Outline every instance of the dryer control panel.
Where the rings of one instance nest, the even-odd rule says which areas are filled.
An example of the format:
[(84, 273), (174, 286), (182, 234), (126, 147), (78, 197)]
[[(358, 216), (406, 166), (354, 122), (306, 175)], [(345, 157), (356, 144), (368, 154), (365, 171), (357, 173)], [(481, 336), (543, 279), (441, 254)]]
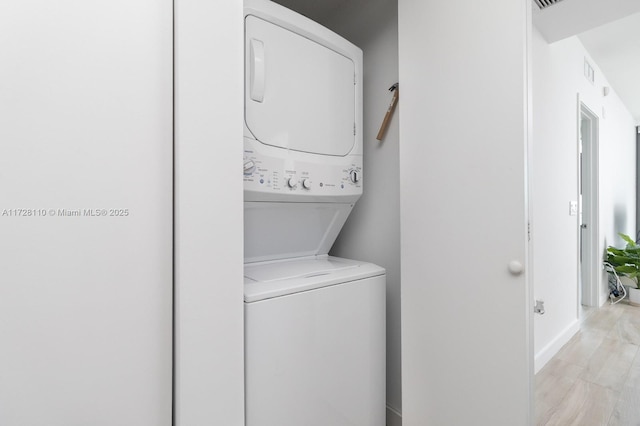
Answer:
[(317, 201), (328, 196), (327, 202), (331, 199), (347, 197), (357, 199), (362, 193), (363, 178), (362, 171), (362, 157), (353, 155), (344, 157), (334, 156), (323, 156), (323, 160), (318, 160), (319, 155), (308, 155), (308, 159), (304, 158), (306, 154), (288, 151), (280, 148), (269, 148), (280, 151), (278, 156), (256, 151), (257, 146), (256, 141), (246, 138), (245, 143), (243, 167), (245, 197), (260, 198), (260, 193), (272, 200), (268, 194), (275, 195), (277, 199), (284, 195), (288, 200), (292, 195), (308, 198)]

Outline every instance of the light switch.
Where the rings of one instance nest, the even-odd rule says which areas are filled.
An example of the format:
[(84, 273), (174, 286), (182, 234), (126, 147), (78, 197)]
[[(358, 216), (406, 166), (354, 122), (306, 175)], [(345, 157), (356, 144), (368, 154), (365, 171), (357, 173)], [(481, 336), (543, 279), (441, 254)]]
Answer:
[(578, 202), (576, 201), (570, 201), (570, 216), (576, 216), (578, 212)]

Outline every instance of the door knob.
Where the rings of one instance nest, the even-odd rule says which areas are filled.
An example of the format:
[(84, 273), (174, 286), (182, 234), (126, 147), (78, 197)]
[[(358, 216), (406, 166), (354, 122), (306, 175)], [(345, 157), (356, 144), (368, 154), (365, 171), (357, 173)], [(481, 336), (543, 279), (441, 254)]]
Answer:
[(522, 263), (518, 261), (514, 260), (510, 262), (509, 263), (508, 268), (511, 274), (516, 276), (521, 274), (524, 271), (524, 267)]

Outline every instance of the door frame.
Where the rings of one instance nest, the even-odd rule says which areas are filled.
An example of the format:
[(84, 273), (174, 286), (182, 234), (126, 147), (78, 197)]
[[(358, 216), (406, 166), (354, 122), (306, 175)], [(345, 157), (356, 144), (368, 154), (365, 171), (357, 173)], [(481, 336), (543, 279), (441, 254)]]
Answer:
[[(576, 215), (576, 226), (578, 231), (577, 246), (577, 262), (578, 280), (576, 288), (578, 296), (578, 314), (580, 310), (580, 306), (584, 301), (587, 306), (596, 307), (600, 306), (601, 266), (599, 251), (599, 133), (599, 117), (578, 97), (577, 120), (577, 175), (578, 181), (576, 189), (577, 199), (580, 195), (582, 176), (582, 163), (580, 159), (582, 119), (590, 121), (588, 140), (589, 160), (588, 166), (590, 171), (588, 175), (589, 183), (588, 187), (589, 191), (588, 204), (582, 203), (581, 208), (583, 213), (588, 210), (591, 222), (584, 232), (581, 227), (581, 214)], [(587, 269), (590, 275), (586, 288), (584, 288), (582, 277), (582, 262), (588, 262), (589, 266)], [(580, 256), (582, 248), (582, 242), (585, 237), (590, 249), (584, 253), (581, 263)]]

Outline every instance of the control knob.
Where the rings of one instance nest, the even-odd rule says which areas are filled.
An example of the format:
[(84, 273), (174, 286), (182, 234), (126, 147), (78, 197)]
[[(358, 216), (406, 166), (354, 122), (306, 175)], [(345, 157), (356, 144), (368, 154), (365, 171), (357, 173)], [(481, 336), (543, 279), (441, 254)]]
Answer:
[(297, 181), (295, 180), (296, 179), (292, 177), (287, 179), (287, 186), (292, 189), (295, 189), (297, 186)]
[(244, 162), (243, 171), (244, 175), (251, 175), (255, 170), (256, 166), (253, 160), (249, 160)]
[(355, 170), (351, 170), (350, 173), (350, 178), (351, 182), (356, 183), (360, 181), (360, 174), (359, 172)]
[(307, 190), (311, 188), (311, 183), (309, 179), (304, 179), (302, 182), (302, 187)]

